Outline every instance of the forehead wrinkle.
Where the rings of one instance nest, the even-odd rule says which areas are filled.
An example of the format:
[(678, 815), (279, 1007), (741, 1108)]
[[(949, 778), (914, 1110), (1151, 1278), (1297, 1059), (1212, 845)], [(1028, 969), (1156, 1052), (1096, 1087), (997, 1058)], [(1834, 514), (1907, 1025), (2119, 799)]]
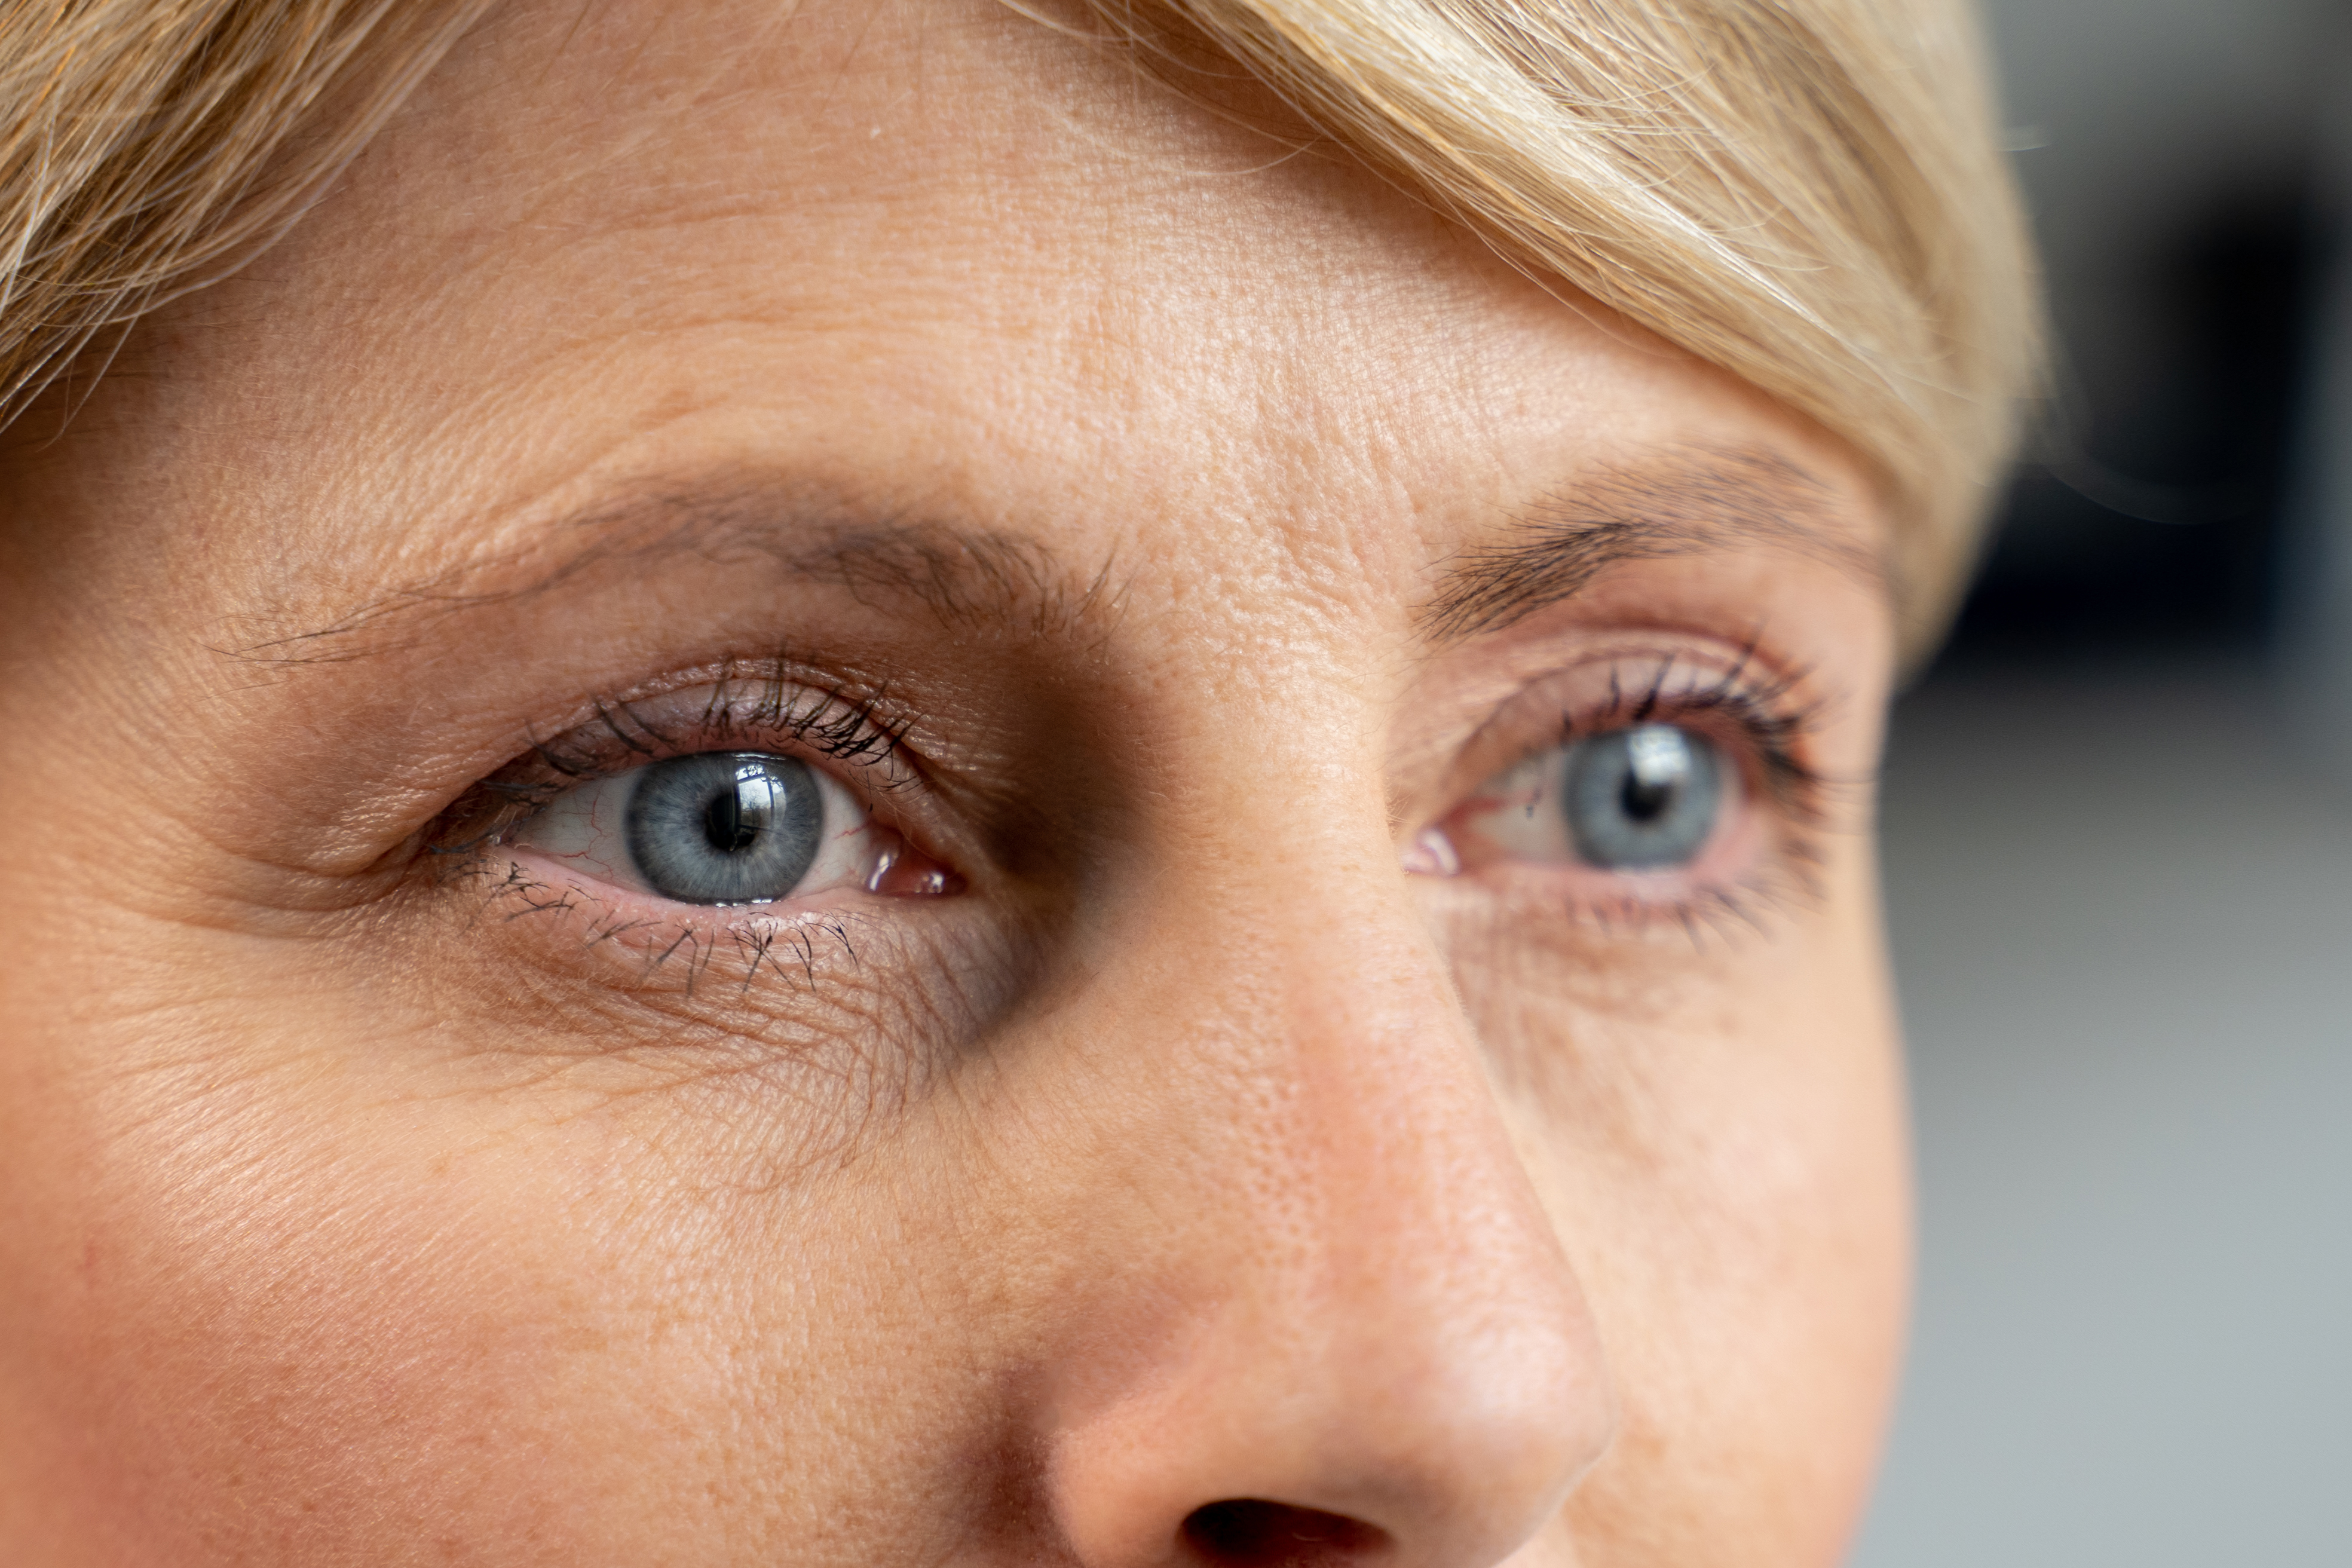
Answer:
[(243, 662), (278, 665), (332, 664), (375, 657), (416, 644), (431, 621), (463, 611), (514, 605), (558, 593), (572, 580), (600, 566), (624, 564), (644, 573), (680, 560), (723, 566), (762, 559), (811, 584), (839, 589), (867, 608), (915, 607), (950, 627), (1004, 629), (1043, 639), (1116, 609), (1110, 558), (1090, 578), (1074, 575), (1045, 543), (1019, 535), (865, 503), (826, 485), (755, 482), (662, 488), (591, 503), (546, 525), (523, 547), (458, 564), (389, 590), (320, 626), (222, 651)]
[(1444, 581), (1419, 616), (1427, 633), (1438, 641), (1452, 641), (1505, 628), (1537, 611), (1574, 597), (1613, 564), (1763, 546), (1825, 564), (1877, 595), (1890, 591), (1886, 565), (1879, 552), (1853, 539), (1832, 521), (1840, 510), (1838, 491), (1818, 476), (1772, 451), (1739, 448), (1684, 453), (1664, 465), (1609, 468), (1516, 515), (1503, 539), (1463, 553), (1445, 564)]

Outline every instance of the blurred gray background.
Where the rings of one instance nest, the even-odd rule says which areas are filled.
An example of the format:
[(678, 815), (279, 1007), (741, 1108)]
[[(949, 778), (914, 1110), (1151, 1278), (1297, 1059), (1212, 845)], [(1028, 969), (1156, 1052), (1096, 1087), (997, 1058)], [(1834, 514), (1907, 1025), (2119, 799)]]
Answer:
[(1912, 1056), (1924, 1226), (1916, 1344), (1885, 1479), (1854, 1558), (1856, 1568), (2352, 1566), (2352, 0), (1990, 0), (2017, 167), (2042, 238), (2061, 354), (2061, 416), (2008, 500), (2000, 536), (1947, 654), (1899, 707), (1885, 784), (1887, 899)]

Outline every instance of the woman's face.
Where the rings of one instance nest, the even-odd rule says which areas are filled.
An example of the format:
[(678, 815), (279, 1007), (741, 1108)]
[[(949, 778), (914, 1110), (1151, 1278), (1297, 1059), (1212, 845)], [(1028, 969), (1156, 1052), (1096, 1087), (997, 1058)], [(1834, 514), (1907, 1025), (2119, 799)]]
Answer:
[(1859, 1505), (1898, 1334), (1906, 1238), (1896, 1078), (1874, 904), (1868, 791), (1890, 661), (1877, 500), (1843, 448), (1686, 355), (1535, 283), (1337, 153), (1288, 149), (993, 1), (549, 5), (477, 31), (315, 215), (246, 275), (174, 306), (14, 436), (0, 641), (0, 1521), (16, 1562), (821, 1564), (1775, 1564), (1832, 1562)]

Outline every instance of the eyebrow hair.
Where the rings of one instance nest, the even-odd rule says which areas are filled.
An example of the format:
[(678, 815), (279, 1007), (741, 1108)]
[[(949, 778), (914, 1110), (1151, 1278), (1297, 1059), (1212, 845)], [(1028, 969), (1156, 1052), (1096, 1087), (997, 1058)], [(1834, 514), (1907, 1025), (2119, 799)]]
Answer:
[(1453, 641), (1503, 629), (1548, 606), (1572, 598), (1614, 564), (1761, 545), (1782, 549), (1830, 565), (1878, 593), (1890, 587), (1885, 565), (1876, 552), (1828, 525), (1838, 493), (1817, 476), (1774, 453), (1741, 448), (1685, 451), (1669, 464), (1607, 469), (1517, 515), (1506, 537), (1447, 562), (1442, 584), (1419, 618), (1435, 641)]
[[(320, 626), (220, 651), (245, 662), (289, 665), (353, 661), (385, 650), (376, 637), (418, 616), (493, 606), (534, 598), (593, 568), (694, 555), (711, 563), (763, 560), (804, 581), (838, 586), (862, 605), (892, 599), (923, 607), (948, 626), (1020, 625), (1039, 637), (1067, 630), (1116, 604), (1112, 557), (1082, 579), (1042, 542), (1016, 534), (952, 523), (912, 510), (871, 506), (835, 486), (754, 479), (636, 491), (562, 517), (517, 551), (470, 561), (390, 592)], [(1764, 544), (1826, 563), (1879, 592), (1886, 588), (1885, 567), (1874, 552), (1827, 526), (1836, 492), (1817, 477), (1771, 452), (1738, 449), (1681, 452), (1669, 463), (1607, 469), (1517, 514), (1506, 537), (1446, 562), (1440, 589), (1416, 617), (1433, 640), (1453, 641), (1497, 630), (1576, 595), (1613, 564)], [(552, 552), (553, 563), (530, 570), (531, 559)]]
[[(241, 660), (278, 664), (332, 663), (372, 657), (384, 646), (369, 636), (421, 616), (488, 607), (535, 598), (598, 566), (640, 564), (692, 555), (717, 564), (762, 560), (802, 580), (837, 586), (862, 605), (891, 598), (920, 606), (948, 625), (1015, 624), (1042, 636), (1073, 627), (1113, 601), (1111, 558), (1088, 579), (1076, 577), (1046, 545), (1019, 535), (955, 524), (911, 511), (869, 507), (828, 486), (751, 482), (648, 490), (596, 505), (557, 520), (521, 550), (464, 563), (392, 591), (324, 625), (226, 651)], [(552, 551), (556, 560), (532, 572), (530, 559)]]

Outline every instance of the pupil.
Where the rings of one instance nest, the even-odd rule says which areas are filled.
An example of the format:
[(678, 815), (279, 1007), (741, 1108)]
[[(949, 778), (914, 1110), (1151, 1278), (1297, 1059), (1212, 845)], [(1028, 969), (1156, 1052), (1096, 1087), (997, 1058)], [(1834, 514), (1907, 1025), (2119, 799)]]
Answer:
[(1661, 816), (1671, 803), (1675, 788), (1675, 781), (1645, 778), (1638, 772), (1630, 770), (1621, 791), (1621, 804), (1628, 816), (1637, 821), (1646, 823)]
[(710, 846), (722, 854), (734, 855), (749, 850), (760, 837), (770, 813), (772, 789), (763, 774), (739, 779), (713, 797), (705, 813), (705, 833)]
[(1704, 738), (1670, 724), (1652, 723), (1582, 740), (1567, 748), (1562, 805), (1577, 857), (1589, 866), (1633, 870), (1658, 869), (1689, 864), (1712, 838), (1723, 809), (1727, 781), (1715, 747)]

